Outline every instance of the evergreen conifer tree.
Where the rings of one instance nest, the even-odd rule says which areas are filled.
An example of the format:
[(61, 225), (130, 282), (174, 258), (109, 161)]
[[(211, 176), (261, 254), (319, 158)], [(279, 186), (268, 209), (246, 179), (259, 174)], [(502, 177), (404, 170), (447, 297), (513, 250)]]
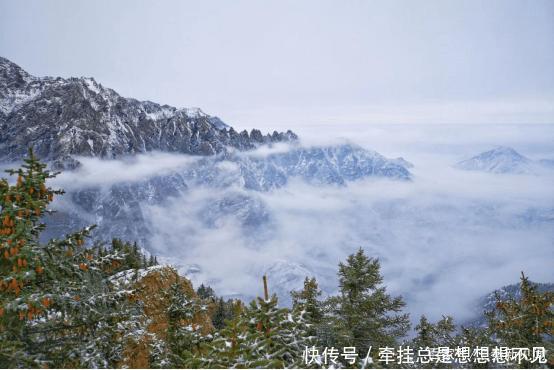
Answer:
[(55, 176), (44, 168), (30, 150), (29, 156), (20, 170), (8, 170), (9, 175), (17, 175), (17, 182), (11, 186), (5, 178), (0, 181), (0, 218), (2, 222), (0, 229), (0, 344), (0, 367), (101, 367), (114, 366), (122, 359), (124, 342), (132, 337), (131, 333), (141, 326), (141, 309), (127, 300), (128, 294), (114, 289), (109, 280), (114, 267), (120, 264), (125, 257), (117, 252), (99, 257), (99, 250), (85, 248), (84, 243), (92, 228), (87, 228), (58, 240), (52, 240), (42, 245), (39, 240), (40, 232), (46, 227), (41, 222), (41, 216), (48, 212), (47, 207), (55, 195), (64, 192), (46, 187), (46, 181)]
[(227, 321), (234, 319), (233, 310), (234, 305), (233, 301), (226, 301), (221, 297), (216, 300), (215, 305), (214, 312), (212, 316), (212, 321), (213, 325), (216, 330), (220, 330), (224, 328)]
[(195, 357), (201, 349), (203, 343), (212, 339), (210, 334), (204, 335), (202, 326), (196, 323), (199, 314), (206, 311), (206, 307), (195, 297), (188, 297), (184, 291), (182, 286), (178, 281), (172, 285), (167, 294), (170, 302), (167, 312), (169, 324), (165, 349), (167, 352), (165, 357), (163, 357), (166, 361), (162, 364), (158, 363), (158, 366), (175, 368), (192, 367), (195, 362)]
[[(489, 348), (489, 353), (492, 348), (498, 344), (492, 339), (488, 328), (472, 327), (464, 327), (462, 326), (459, 333), (455, 339), (457, 347), (467, 347), (473, 350), (478, 347), (485, 347)], [(492, 366), (491, 362), (485, 358), (482, 362), (472, 361), (467, 361), (467, 363), (457, 364), (461, 368), (474, 368), (478, 369), (491, 368)]]
[[(554, 367), (554, 312), (553, 308), (554, 302), (554, 292), (549, 292), (539, 293), (537, 287), (522, 272), (520, 282), (521, 298), (510, 297), (503, 300), (497, 295), (497, 301), (494, 309), (486, 313), (490, 331), (502, 346), (531, 348), (536, 347), (545, 347), (548, 355), (548, 363)], [(524, 361), (520, 366), (527, 367), (540, 367), (545, 365), (537, 362)]]
[(303, 353), (306, 347), (313, 346), (313, 340), (308, 333), (308, 326), (301, 313), (277, 306), (278, 301), (275, 295), (270, 299), (266, 300), (259, 298), (251, 302), (249, 308), (244, 308), (238, 303), (234, 319), (230, 320), (210, 345), (203, 359), (203, 365), (207, 367), (222, 368), (287, 368), (306, 367), (303, 363)]
[[(429, 322), (425, 315), (422, 315), (418, 324), (415, 328), (416, 332), (416, 337), (411, 341), (410, 345), (414, 350), (415, 358), (417, 359), (417, 355), (419, 350), (435, 349), (441, 347), (456, 348), (457, 340), (455, 333), (456, 328), (451, 316), (445, 316), (435, 324)], [(425, 363), (421, 360), (419, 363), (419, 367), (426, 368), (447, 368), (451, 367), (450, 364), (434, 363), (436, 362)]]
[(249, 328), (248, 337), (251, 351), (254, 355), (254, 361), (250, 363), (248, 367), (256, 367), (285, 368), (302, 366), (302, 356), (306, 346), (310, 346), (310, 337), (307, 331), (308, 327), (300, 312), (292, 312), (286, 308), (279, 308), (277, 297), (275, 294), (271, 299), (265, 300), (261, 298), (251, 302), (250, 306), (246, 313), (248, 320)]
[(246, 368), (249, 363), (254, 359), (250, 350), (248, 334), (248, 321), (247, 317), (244, 313), (245, 308), (240, 300), (233, 304), (233, 319), (226, 322), (222, 330), (215, 333), (214, 340), (210, 343), (204, 344), (204, 351), (197, 356), (197, 360), (201, 367), (208, 368)]
[(196, 292), (199, 298), (204, 299), (213, 299), (215, 298), (215, 294), (214, 290), (210, 287), (203, 284), (201, 284), (197, 290), (197, 292)]
[(432, 323), (428, 321), (425, 315), (422, 315), (418, 324), (415, 328), (416, 333), (416, 337), (414, 338), (413, 343), (414, 348), (421, 348), (432, 347), (436, 345), (435, 336), (435, 329)]
[[(360, 358), (365, 358), (369, 348), (387, 347), (396, 347), (399, 339), (406, 335), (410, 327), (408, 314), (400, 313), (405, 304), (401, 297), (393, 297), (386, 293), (386, 288), (382, 285), (383, 279), (380, 273), (380, 264), (378, 260), (373, 258), (368, 258), (361, 248), (354, 254), (349, 256), (346, 263), (339, 263), (339, 283), (340, 295), (328, 298), (328, 319), (333, 321), (332, 326), (335, 337), (335, 347), (356, 346)], [(372, 351), (374, 355), (378, 352)]]
[(319, 299), (322, 293), (315, 278), (314, 277), (310, 278), (306, 277), (304, 281), (304, 288), (300, 291), (292, 291), (291, 294), (293, 310), (305, 311), (304, 318), (312, 327), (309, 331), (315, 336), (317, 326), (322, 322), (324, 315), (323, 304)]

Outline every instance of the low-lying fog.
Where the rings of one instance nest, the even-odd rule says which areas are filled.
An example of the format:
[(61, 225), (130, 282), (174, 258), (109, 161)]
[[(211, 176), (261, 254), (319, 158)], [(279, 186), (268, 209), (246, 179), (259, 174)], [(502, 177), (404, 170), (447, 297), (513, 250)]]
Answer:
[[(267, 192), (256, 192), (237, 187), (219, 189), (198, 187), (191, 188), (165, 205), (144, 206), (143, 211), (153, 233), (150, 239), (152, 252), (188, 271), (195, 284), (208, 283), (221, 295), (255, 296), (261, 293), (261, 275), (268, 270), (270, 289), (282, 293), (300, 285), (304, 274), (315, 275), (329, 295), (335, 291), (337, 264), (361, 246), (369, 255), (380, 258), (387, 287), (390, 291), (404, 296), (413, 320), (423, 313), (436, 320), (442, 314), (453, 314), (459, 322), (474, 315), (475, 299), (494, 289), (517, 281), (522, 270), (536, 282), (554, 282), (554, 178), (553, 174), (533, 175), (492, 174), (457, 170), (452, 167), (454, 163), (499, 145), (512, 147), (531, 159), (554, 158), (554, 125), (441, 125), (337, 126), (322, 125), (305, 127), (296, 130), (306, 145), (326, 144), (348, 140), (392, 158), (401, 156), (412, 163), (413, 182), (369, 178), (341, 186), (313, 186), (293, 179), (283, 188)], [(153, 154), (140, 156), (132, 161), (104, 161), (87, 159), (79, 175), (64, 173), (56, 181), (56, 185), (72, 189), (89, 184), (109, 185), (118, 182), (130, 182), (178, 170), (195, 160), (183, 155)], [(242, 195), (264, 206), (261, 212), (268, 219), (259, 227), (243, 228), (234, 215), (218, 218), (216, 223), (208, 225), (198, 215), (206, 210), (214, 199)]]

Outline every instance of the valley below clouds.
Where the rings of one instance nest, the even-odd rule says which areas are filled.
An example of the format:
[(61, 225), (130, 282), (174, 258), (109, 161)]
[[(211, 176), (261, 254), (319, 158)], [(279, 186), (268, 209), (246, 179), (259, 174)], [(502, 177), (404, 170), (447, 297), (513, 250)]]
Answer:
[[(476, 300), (490, 291), (515, 282), (523, 270), (535, 282), (553, 282), (554, 252), (554, 171), (546, 169), (539, 174), (499, 174), (455, 169), (455, 163), (500, 145), (513, 147), (522, 154), (536, 160), (554, 158), (554, 127), (550, 125), (366, 125), (362, 131), (355, 126), (321, 126), (303, 126), (299, 132), (304, 149), (326, 145), (350, 145), (376, 151), (388, 158), (401, 157), (412, 164), (409, 179), (367, 176), (341, 181), (324, 172), (290, 170), (286, 178), (281, 172), (268, 174), (267, 158), (288, 167), (297, 148), (279, 144), (272, 148), (262, 148), (253, 154), (240, 154), (208, 163), (209, 159), (179, 154), (155, 153), (137, 155), (130, 159), (117, 160), (83, 159), (78, 170), (61, 174), (53, 183), (69, 192), (53, 205), (59, 212), (50, 221), (56, 230), (65, 230), (69, 224), (99, 223), (99, 235), (139, 237), (141, 244), (163, 262), (174, 264), (198, 286), (201, 282), (212, 286), (219, 295), (249, 298), (262, 294), (261, 276), (268, 273), (270, 290), (279, 294), (283, 305), (289, 302), (288, 291), (301, 287), (305, 275), (317, 277), (325, 295), (337, 291), (336, 266), (359, 247), (381, 260), (385, 284), (390, 292), (404, 295), (413, 320), (423, 313), (434, 320), (448, 313), (461, 322), (476, 316)], [(106, 202), (118, 192), (127, 194), (106, 212)], [(262, 170), (263, 175), (250, 180), (248, 169)], [(248, 163), (238, 157), (249, 155)]]

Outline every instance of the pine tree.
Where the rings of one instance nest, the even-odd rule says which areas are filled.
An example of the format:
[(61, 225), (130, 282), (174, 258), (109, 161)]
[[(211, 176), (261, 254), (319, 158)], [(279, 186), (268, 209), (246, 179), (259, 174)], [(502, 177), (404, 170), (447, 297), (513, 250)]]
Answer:
[(218, 298), (215, 304), (215, 308), (212, 317), (212, 324), (216, 330), (220, 330), (224, 328), (226, 324), (226, 322), (234, 318), (233, 311), (234, 304), (231, 300), (226, 302), (223, 298)]
[[(554, 367), (554, 329), (553, 325), (554, 319), (554, 292), (539, 293), (536, 287), (522, 272), (520, 284), (521, 298), (510, 297), (505, 300), (500, 299), (499, 295), (496, 296), (497, 301), (494, 309), (486, 313), (490, 331), (494, 335), (501, 345), (511, 347), (545, 347), (549, 356), (548, 363)], [(526, 361), (520, 365), (526, 367), (535, 367), (543, 365)]]
[[(491, 339), (491, 335), (488, 328), (467, 327), (462, 326), (459, 334), (455, 337), (456, 346), (463, 347), (467, 347), (473, 349), (479, 347), (489, 347), (489, 352), (493, 346), (499, 345), (495, 341)], [(492, 364), (488, 361), (481, 363), (474, 361), (468, 361), (467, 363), (457, 365), (462, 368), (491, 368)]]
[(415, 328), (417, 334), (413, 341), (414, 347), (418, 348), (446, 346), (448, 347), (452, 347), (455, 341), (455, 335), (456, 327), (451, 316), (445, 316), (435, 324), (430, 323), (424, 314), (422, 315), (418, 324)]
[(84, 243), (93, 227), (87, 228), (58, 240), (52, 240), (43, 245), (39, 241), (40, 232), (45, 228), (39, 217), (50, 211), (46, 208), (55, 195), (64, 192), (46, 187), (45, 182), (56, 175), (44, 170), (46, 166), (38, 161), (30, 150), (29, 156), (20, 170), (8, 170), (9, 175), (17, 175), (17, 182), (11, 186), (5, 178), (0, 181), (0, 205), (2, 225), (0, 229), (0, 347), (0, 367), (33, 367), (37, 366), (60, 367), (100, 367), (115, 366), (122, 356), (124, 342), (130, 338), (130, 333), (141, 325), (140, 307), (127, 301), (127, 293), (115, 290), (109, 282), (112, 268), (123, 260), (124, 256), (116, 253), (98, 258), (99, 251), (85, 248)]
[(196, 292), (199, 298), (204, 299), (213, 299), (215, 298), (215, 294), (214, 290), (210, 287), (203, 284), (201, 284), (197, 290)]
[(308, 327), (302, 312), (292, 311), (287, 308), (279, 308), (276, 295), (266, 300), (259, 298), (251, 302), (249, 307), (243, 307), (239, 300), (235, 306), (234, 318), (227, 321), (225, 327), (216, 336), (213, 342), (209, 344), (201, 361), (202, 367), (221, 368), (290, 368), (305, 367), (302, 361), (305, 347), (314, 345), (313, 339), (308, 335)]
[(432, 323), (428, 321), (425, 315), (422, 315), (418, 324), (415, 328), (416, 336), (413, 341), (413, 348), (419, 348), (432, 347), (436, 345), (435, 336), (435, 329)]
[(259, 368), (260, 367), (280, 368), (299, 367), (302, 365), (302, 354), (310, 338), (307, 332), (307, 327), (305, 322), (301, 316), (296, 316), (285, 308), (277, 308), (278, 301), (275, 294), (271, 299), (267, 300), (260, 298), (256, 301), (252, 301), (249, 308), (246, 312), (248, 318), (249, 328), (249, 340), (252, 353), (256, 353), (254, 361), (248, 364), (251, 367)]
[(44, 171), (44, 167), (38, 163), (30, 151), (30, 155), (21, 169), (6, 171), (12, 176), (17, 175), (17, 181), (15, 185), (10, 185), (6, 179), (0, 180), (0, 219), (2, 223), (0, 229), (0, 293), (0, 337), (2, 345), (0, 349), (0, 367), (7, 367), (13, 364), (24, 366), (34, 363), (32, 359), (24, 355), (25, 346), (19, 335), (9, 334), (21, 332), (25, 325), (25, 319), (34, 317), (34, 310), (38, 309), (40, 315), (46, 307), (40, 301), (49, 297), (35, 297), (38, 302), (37, 308), (31, 303), (27, 303), (35, 291), (32, 284), (43, 271), (43, 267), (35, 256), (38, 235), (44, 226), (40, 224), (39, 218), (46, 210), (47, 205), (55, 195), (63, 192), (45, 188), (44, 182), (55, 175)]
[(126, 256), (124, 261), (121, 266), (118, 272), (127, 269), (140, 269), (149, 267), (154, 266), (158, 264), (156, 259), (152, 254), (147, 261), (146, 256), (141, 252), (136, 242), (133, 243), (125, 242), (117, 238), (113, 238), (111, 244), (111, 249), (114, 251), (120, 252)]
[(293, 310), (305, 311), (305, 320), (313, 327), (310, 331), (315, 335), (317, 326), (322, 322), (324, 315), (323, 304), (319, 299), (322, 293), (315, 278), (314, 277), (310, 278), (306, 277), (304, 281), (304, 286), (302, 291), (292, 291), (291, 294)]
[[(443, 347), (455, 348), (457, 344), (457, 339), (455, 336), (456, 327), (451, 316), (445, 316), (435, 324), (430, 323), (424, 314), (422, 315), (418, 324), (415, 328), (416, 332), (416, 337), (412, 340), (410, 345), (414, 350), (416, 357), (419, 349), (423, 349)], [(427, 368), (448, 368), (452, 366), (445, 364), (439, 364), (432, 362), (427, 364), (423, 363), (420, 363), (420, 367)]]
[(245, 308), (240, 300), (233, 304), (233, 319), (226, 322), (224, 328), (220, 331), (215, 333), (214, 340), (210, 343), (204, 343), (204, 351), (197, 356), (199, 367), (208, 368), (246, 368), (248, 363), (254, 359), (250, 350), (248, 331), (248, 317), (244, 314)]
[(198, 315), (206, 311), (206, 307), (196, 297), (188, 297), (184, 291), (181, 283), (178, 281), (172, 285), (167, 294), (170, 300), (170, 304), (167, 310), (168, 320), (169, 324), (165, 349), (166, 353), (163, 361), (158, 360), (153, 366), (162, 367), (178, 368), (189, 367), (196, 362), (195, 358), (201, 350), (203, 342), (204, 343), (212, 340), (211, 334), (203, 335), (203, 327), (197, 323)]
[(387, 347), (396, 347), (398, 340), (407, 334), (409, 327), (409, 315), (400, 313), (405, 304), (401, 297), (392, 297), (386, 293), (386, 288), (382, 286), (383, 279), (380, 273), (380, 262), (376, 259), (368, 258), (360, 247), (356, 253), (348, 257), (346, 264), (339, 263), (339, 281), (340, 295), (327, 299), (328, 317), (332, 322), (332, 326), (335, 337), (335, 347), (356, 346), (360, 358), (365, 358), (369, 348)]
[(137, 241), (133, 242), (132, 251), (132, 255), (135, 256), (139, 256), (140, 254), (137, 242), (135, 242)]
[(455, 326), (453, 318), (450, 316), (443, 316), (441, 320), (438, 321), (435, 325), (435, 330), (436, 340), (437, 346), (441, 346), (454, 347), (455, 339), (456, 326)]

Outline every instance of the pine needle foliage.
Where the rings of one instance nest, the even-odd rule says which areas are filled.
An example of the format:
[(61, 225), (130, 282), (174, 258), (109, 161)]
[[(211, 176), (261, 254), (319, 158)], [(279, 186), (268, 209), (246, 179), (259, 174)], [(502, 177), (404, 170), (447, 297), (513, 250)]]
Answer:
[(48, 206), (56, 196), (64, 193), (46, 186), (46, 181), (56, 176), (30, 152), (21, 169), (7, 171), (9, 175), (17, 177), (15, 184), (10, 184), (7, 179), (0, 180), (0, 216), (2, 223), (0, 230), (0, 343), (0, 367), (104, 367), (115, 366), (122, 358), (124, 341), (131, 340), (133, 331), (140, 327), (140, 307), (126, 300), (130, 292), (115, 290), (108, 281), (114, 270), (121, 265), (125, 256), (117, 251), (100, 256), (98, 249), (85, 248), (85, 243), (94, 227), (89, 227), (68, 235), (60, 240), (54, 239), (45, 244), (39, 242), (40, 233), (46, 226), (40, 221), (43, 215), (50, 212)]
[(408, 314), (402, 313), (405, 304), (401, 296), (395, 297), (388, 294), (381, 275), (379, 260), (367, 257), (361, 247), (356, 253), (349, 256), (346, 263), (339, 263), (339, 295), (331, 297), (326, 302), (328, 312), (327, 316), (332, 324), (332, 330), (334, 335), (335, 347), (355, 346), (361, 359), (366, 357), (369, 348), (390, 347), (396, 347), (399, 340), (407, 334), (410, 326)]
[[(489, 328), (495, 339), (503, 345), (510, 347), (545, 347), (549, 355), (548, 362), (550, 366), (554, 366), (554, 292), (548, 291), (541, 294), (538, 290), (537, 285), (530, 282), (528, 277), (522, 271), (520, 279), (520, 288), (521, 296), (518, 298), (511, 296), (505, 299), (501, 299), (497, 292), (496, 297), (496, 304), (493, 310), (486, 312)], [(534, 367), (541, 365), (525, 361), (522, 365), (526, 367)]]

